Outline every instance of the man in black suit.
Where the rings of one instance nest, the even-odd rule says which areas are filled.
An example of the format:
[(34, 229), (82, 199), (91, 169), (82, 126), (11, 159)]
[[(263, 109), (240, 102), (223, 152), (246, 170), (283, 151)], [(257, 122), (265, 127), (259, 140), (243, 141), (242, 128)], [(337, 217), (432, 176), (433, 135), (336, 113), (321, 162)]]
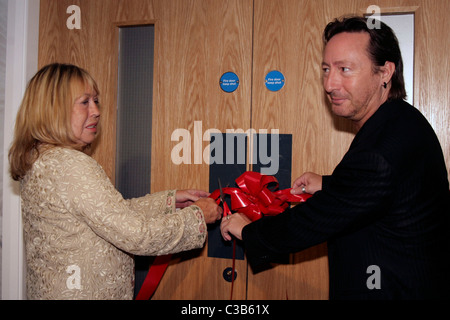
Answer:
[(334, 114), (350, 119), (356, 127), (357, 133), (348, 151), (329, 177), (307, 172), (294, 182), (293, 193), (304, 192), (314, 194), (311, 198), (277, 216), (264, 218), (252, 223), (243, 215), (238, 213), (222, 221), (220, 230), (227, 241), (233, 236), (243, 240), (248, 260), (253, 267), (272, 261), (282, 254), (293, 253), (327, 241), (328, 246), (330, 281), (330, 299), (448, 299), (450, 284), (450, 237), (450, 197), (446, 166), (440, 144), (432, 128), (418, 110), (404, 101), (405, 95), (402, 59), (397, 39), (391, 29), (383, 23), (379, 29), (368, 29), (367, 18), (351, 17), (329, 23), (324, 31), (323, 84)]

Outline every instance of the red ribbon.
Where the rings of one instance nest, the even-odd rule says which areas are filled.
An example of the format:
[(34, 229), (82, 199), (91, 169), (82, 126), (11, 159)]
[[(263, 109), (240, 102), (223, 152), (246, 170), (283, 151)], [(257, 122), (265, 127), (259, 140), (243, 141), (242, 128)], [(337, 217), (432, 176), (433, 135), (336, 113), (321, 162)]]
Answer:
[(150, 267), (146, 277), (138, 294), (134, 300), (148, 300), (151, 298), (159, 284), (166, 270), (171, 259), (172, 255), (168, 254), (170, 255), (158, 256), (156, 257), (153, 263)]
[[(304, 202), (313, 195), (308, 194), (294, 195), (290, 193), (290, 189), (278, 190), (279, 184), (276, 178), (272, 176), (263, 175), (259, 173), (248, 171), (235, 180), (238, 188), (223, 188), (223, 193), (231, 196), (231, 210), (225, 201), (223, 204), (224, 216), (230, 215), (232, 210), (243, 213), (253, 221), (260, 219), (264, 215), (270, 216), (279, 214), (289, 207), (289, 203), (296, 202)], [(151, 266), (142, 286), (135, 300), (147, 300), (151, 298), (157, 287), (171, 259), (171, 255), (157, 257)], [(213, 192), (210, 196), (219, 204), (221, 200), (220, 197), (220, 189)], [(235, 242), (234, 240), (232, 278), (234, 281), (234, 268)], [(233, 284), (232, 280), (231, 298), (232, 300)]]
[[(223, 193), (231, 196), (231, 211), (244, 213), (250, 220), (255, 221), (264, 216), (270, 216), (277, 215), (285, 210), (289, 207), (289, 203), (298, 202), (304, 202), (313, 195), (307, 194), (295, 195), (291, 194), (291, 188), (282, 190), (278, 190), (279, 184), (277, 180), (274, 176), (263, 175), (256, 172), (247, 171), (235, 180), (238, 188), (223, 188)], [(220, 204), (220, 189), (213, 192), (210, 196)], [(225, 212), (229, 209), (224, 201), (224, 216), (231, 212)]]

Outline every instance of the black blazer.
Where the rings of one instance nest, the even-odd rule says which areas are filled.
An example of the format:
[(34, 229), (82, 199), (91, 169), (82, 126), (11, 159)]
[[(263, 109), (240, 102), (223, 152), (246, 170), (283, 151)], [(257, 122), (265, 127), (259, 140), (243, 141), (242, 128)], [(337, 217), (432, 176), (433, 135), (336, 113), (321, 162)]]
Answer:
[(276, 259), (280, 254), (293, 253), (324, 242), (328, 241), (330, 284), (330, 299), (406, 299), (449, 298), (450, 280), (450, 194), (446, 167), (441, 147), (433, 129), (419, 111), (404, 101), (392, 101), (382, 105), (357, 133), (348, 151), (331, 176), (324, 176), (322, 189), (307, 201), (296, 206), (275, 217), (266, 217), (243, 228), (243, 239), (249, 263), (256, 269), (261, 264)]

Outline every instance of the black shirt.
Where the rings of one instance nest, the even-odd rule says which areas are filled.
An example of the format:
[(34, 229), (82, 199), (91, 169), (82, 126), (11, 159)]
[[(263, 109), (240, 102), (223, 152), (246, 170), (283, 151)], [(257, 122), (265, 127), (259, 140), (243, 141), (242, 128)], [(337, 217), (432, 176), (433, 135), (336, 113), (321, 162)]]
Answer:
[(243, 238), (249, 263), (254, 266), (274, 259), (280, 254), (297, 252), (320, 243), (328, 242), (330, 282), (330, 299), (406, 299), (449, 298), (450, 276), (450, 236), (450, 194), (446, 167), (441, 147), (432, 127), (418, 110), (404, 101), (390, 101), (383, 104), (366, 122), (356, 135), (347, 153), (331, 175), (323, 177), (322, 189), (307, 201), (296, 206), (275, 217), (266, 217), (243, 228)]

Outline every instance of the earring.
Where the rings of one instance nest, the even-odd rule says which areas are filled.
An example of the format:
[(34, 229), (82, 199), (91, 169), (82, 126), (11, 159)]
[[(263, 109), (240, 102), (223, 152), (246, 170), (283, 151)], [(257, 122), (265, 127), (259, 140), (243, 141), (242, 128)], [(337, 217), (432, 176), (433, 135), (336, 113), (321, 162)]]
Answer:
[(388, 83), (384, 82), (383, 86), (386, 90), (387, 86), (387, 84)]

